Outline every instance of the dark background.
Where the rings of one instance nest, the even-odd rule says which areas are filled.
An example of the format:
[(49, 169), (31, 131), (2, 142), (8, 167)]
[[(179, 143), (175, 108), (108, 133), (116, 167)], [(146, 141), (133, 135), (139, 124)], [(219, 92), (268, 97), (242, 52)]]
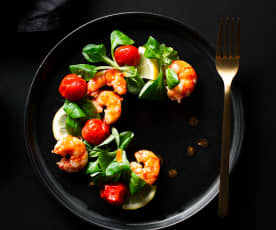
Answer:
[[(241, 16), (241, 57), (239, 77), (237, 84), (240, 89), (244, 102), (246, 126), (244, 143), (241, 157), (231, 176), (230, 188), (230, 217), (223, 219), (217, 218), (217, 198), (205, 208), (193, 217), (171, 229), (196, 229), (200, 228), (221, 229), (266, 229), (267, 220), (273, 220), (273, 196), (275, 189), (275, 181), (271, 180), (275, 157), (272, 152), (274, 129), (273, 119), (275, 114), (274, 105), (275, 93), (272, 89), (275, 79), (269, 69), (273, 69), (273, 58), (264, 58), (264, 2), (259, 0), (246, 1), (234, 0), (229, 1), (223, 0), (210, 1), (196, 0), (188, 1), (126, 0), (109, 1), (105, 0), (97, 1), (84, 1), (72, 1), (58, 9), (59, 20), (56, 28), (46, 32), (16, 32), (19, 24), (34, 5), (34, 1), (10, 2), (1, 7), (1, 32), (0, 75), (1, 79), (0, 90), (1, 122), (2, 126), (1, 141), (0, 194), (1, 203), (0, 212), (1, 219), (0, 224), (0, 229), (17, 229), (21, 228), (40, 229), (98, 229), (81, 221), (60, 205), (40, 182), (34, 173), (28, 158), (24, 137), (24, 109), (27, 93), (34, 74), (40, 63), (49, 50), (53, 45), (74, 28), (94, 18), (112, 13), (128, 11), (143, 11), (159, 13), (178, 19), (200, 31), (211, 43), (215, 44), (219, 20), (223, 16)], [(272, 38), (268, 38), (268, 44), (273, 43)], [(266, 59), (266, 69), (264, 63)]]

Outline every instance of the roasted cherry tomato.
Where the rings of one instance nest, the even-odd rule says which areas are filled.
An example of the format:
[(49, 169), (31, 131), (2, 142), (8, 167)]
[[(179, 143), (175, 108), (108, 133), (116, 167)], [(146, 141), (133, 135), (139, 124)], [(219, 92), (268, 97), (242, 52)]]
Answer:
[(126, 65), (133, 66), (137, 66), (135, 65), (139, 64), (140, 59), (140, 55), (137, 48), (135, 46), (131, 45), (123, 45), (125, 46), (120, 46), (116, 49), (114, 54), (116, 62), (121, 66)]
[(104, 139), (106, 139), (109, 134), (110, 129), (108, 125), (106, 123), (99, 119), (89, 119), (85, 124), (82, 129), (82, 136), (85, 140), (91, 144), (96, 145), (100, 144)]
[(59, 89), (60, 94), (65, 98), (72, 101), (76, 101), (82, 99), (86, 94), (87, 85), (86, 81), (77, 75), (75, 74), (70, 74), (66, 76), (65, 76), (61, 82)]
[(127, 194), (127, 189), (126, 185), (116, 182), (118, 183), (115, 183), (105, 184), (101, 190), (100, 189), (100, 194), (101, 198), (105, 199), (109, 204), (116, 205), (121, 205), (124, 203), (126, 194)]

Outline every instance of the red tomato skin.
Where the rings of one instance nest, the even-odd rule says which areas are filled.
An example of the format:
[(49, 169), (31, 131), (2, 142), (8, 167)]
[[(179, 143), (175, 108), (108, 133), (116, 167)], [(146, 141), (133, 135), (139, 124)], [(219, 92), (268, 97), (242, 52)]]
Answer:
[(115, 205), (121, 205), (124, 203), (127, 192), (127, 188), (124, 184), (117, 182), (118, 183), (113, 183), (105, 184), (100, 191), (100, 196), (110, 204)]
[(87, 121), (86, 122), (82, 129), (82, 136), (87, 142), (91, 144), (96, 145), (100, 144), (104, 139), (106, 139), (109, 134), (110, 128), (105, 122), (99, 119), (91, 119)]
[(140, 55), (137, 48), (135, 46), (131, 45), (123, 45), (125, 46), (120, 46), (116, 49), (114, 54), (116, 62), (121, 66), (125, 65), (134, 66), (138, 65), (140, 60)]
[(67, 74), (62, 80), (59, 87), (59, 91), (62, 96), (67, 99), (71, 101), (76, 101), (81, 99), (86, 95), (87, 85), (86, 81), (77, 75), (75, 74)]

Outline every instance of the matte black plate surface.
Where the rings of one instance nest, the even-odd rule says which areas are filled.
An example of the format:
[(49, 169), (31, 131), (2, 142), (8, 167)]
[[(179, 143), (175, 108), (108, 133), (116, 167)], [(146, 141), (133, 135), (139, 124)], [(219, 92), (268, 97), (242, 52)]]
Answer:
[[(44, 184), (51, 192), (65, 207), (85, 221), (107, 228), (122, 229), (154, 229), (166, 227), (187, 219), (208, 204), (218, 194), (221, 131), (223, 100), (223, 84), (216, 72), (213, 56), (215, 51), (200, 34), (180, 22), (163, 16), (144, 13), (125, 13), (108, 16), (94, 20), (78, 28), (63, 39), (54, 47), (43, 61), (36, 74), (30, 89), (26, 107), (25, 122), (26, 141), (32, 163)], [(138, 98), (130, 95), (125, 96), (122, 105), (123, 112), (121, 118), (115, 125), (119, 131), (130, 130), (136, 134), (134, 140), (127, 150), (130, 159), (134, 152), (140, 149), (149, 149), (163, 157), (164, 161), (157, 184), (158, 188), (157, 193), (153, 201), (144, 208), (134, 211), (127, 211), (108, 205), (100, 198), (98, 189), (88, 187), (89, 177), (83, 173), (67, 174), (59, 170), (56, 165), (59, 158), (50, 153), (55, 143), (51, 127), (54, 114), (63, 103), (63, 99), (58, 92), (58, 87), (61, 80), (69, 72), (68, 64), (86, 63), (81, 54), (82, 47), (89, 43), (104, 43), (109, 51), (109, 36), (113, 29), (119, 29), (134, 39), (137, 45), (143, 45), (150, 35), (179, 51), (180, 58), (192, 64), (196, 71), (199, 79), (195, 90), (191, 97), (186, 99), (180, 104), (168, 100), (161, 103), (156, 103), (138, 100)], [(233, 118), (233, 135), (231, 151), (231, 169), (239, 156), (243, 135), (243, 112), (240, 97), (233, 86), (232, 98)], [(198, 139), (206, 136), (209, 142), (209, 147), (205, 149), (197, 147), (195, 157), (186, 157), (186, 148), (190, 145), (195, 145)], [(200, 121), (199, 127), (194, 128), (189, 127), (187, 120), (192, 115), (198, 117)], [(178, 171), (178, 176), (174, 179), (169, 179), (167, 173), (172, 167)]]

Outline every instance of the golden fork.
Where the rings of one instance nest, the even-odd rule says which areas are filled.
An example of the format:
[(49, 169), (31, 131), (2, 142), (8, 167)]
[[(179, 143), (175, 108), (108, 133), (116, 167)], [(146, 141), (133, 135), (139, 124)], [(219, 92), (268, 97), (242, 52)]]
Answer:
[[(228, 215), (229, 197), (229, 156), (231, 139), (231, 123), (230, 125), (231, 117), (231, 108), (230, 93), (232, 81), (238, 72), (240, 55), (240, 18), (231, 18), (227, 17), (226, 20), (221, 19), (216, 48), (216, 68), (224, 84), (224, 106), (223, 119), (222, 142), (221, 151), (220, 174), (220, 189), (219, 196), (218, 215), (223, 217)], [(228, 27), (230, 23), (231, 28)], [(230, 37), (229, 34), (229, 28), (230, 30)], [(224, 37), (223, 34), (223, 29), (224, 31)]]

